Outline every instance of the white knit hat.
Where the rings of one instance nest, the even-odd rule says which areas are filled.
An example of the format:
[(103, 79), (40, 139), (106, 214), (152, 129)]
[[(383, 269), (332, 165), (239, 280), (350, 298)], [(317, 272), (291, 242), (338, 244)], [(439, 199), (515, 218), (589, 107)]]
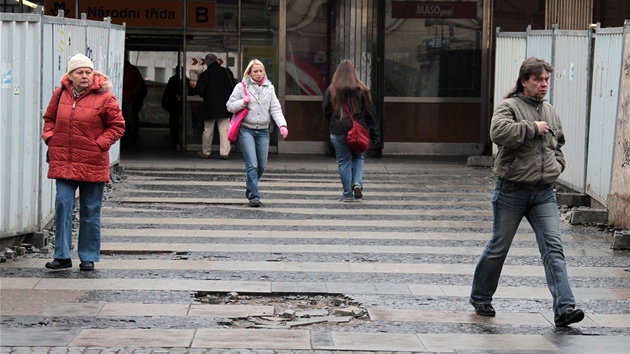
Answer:
[(69, 60), (68, 64), (67, 73), (70, 73), (75, 70), (79, 68), (89, 68), (93, 70), (94, 70), (94, 67), (92, 62), (89, 58), (84, 55), (79, 53), (80, 54), (76, 54)]

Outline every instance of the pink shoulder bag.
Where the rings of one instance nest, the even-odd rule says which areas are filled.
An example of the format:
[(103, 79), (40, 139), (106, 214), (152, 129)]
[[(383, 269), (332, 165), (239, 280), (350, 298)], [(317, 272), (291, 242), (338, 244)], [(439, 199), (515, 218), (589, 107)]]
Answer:
[[(238, 112), (234, 113), (231, 119), (229, 124), (228, 135), (228, 139), (231, 143), (237, 141), (239, 129), (242, 121), (248, 113), (249, 110), (248, 111), (247, 106)], [(245, 97), (249, 96), (244, 82), (241, 80)]]

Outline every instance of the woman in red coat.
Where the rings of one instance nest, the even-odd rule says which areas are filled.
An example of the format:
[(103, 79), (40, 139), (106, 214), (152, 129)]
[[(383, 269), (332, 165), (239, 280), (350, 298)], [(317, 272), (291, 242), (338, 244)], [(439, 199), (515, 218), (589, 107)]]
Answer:
[(93, 270), (100, 257), (100, 217), (105, 183), (110, 180), (109, 149), (124, 134), (125, 124), (118, 102), (111, 91), (112, 85), (108, 77), (101, 73), (94, 71), (92, 60), (81, 54), (77, 54), (69, 60), (67, 73), (61, 80), (61, 86), (55, 90), (44, 115), (44, 127), (42, 138), (48, 146), (49, 169), (47, 178), (56, 179), (55, 220), (55, 239), (54, 260), (45, 264), (48, 269), (72, 268), (70, 253), (72, 242), (72, 218), (75, 205), (75, 194), (78, 187), (80, 194), (80, 222), (78, 240), (78, 252), (81, 270)]

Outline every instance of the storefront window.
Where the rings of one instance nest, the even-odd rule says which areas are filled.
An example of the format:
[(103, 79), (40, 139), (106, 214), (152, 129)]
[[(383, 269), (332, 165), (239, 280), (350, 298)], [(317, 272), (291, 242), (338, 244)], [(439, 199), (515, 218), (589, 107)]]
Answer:
[(395, 0), (387, 2), (385, 28), (384, 95), (392, 97), (480, 97), (482, 18), (481, 1), (435, 1), (400, 1)]
[(287, 43), (286, 54), (287, 58), (286, 65), (286, 95), (299, 95), (322, 96), (327, 86), (325, 81), (327, 66), (327, 52), (326, 45), (327, 21), (326, 0), (297, 0), (287, 3), (287, 28), (286, 33)]

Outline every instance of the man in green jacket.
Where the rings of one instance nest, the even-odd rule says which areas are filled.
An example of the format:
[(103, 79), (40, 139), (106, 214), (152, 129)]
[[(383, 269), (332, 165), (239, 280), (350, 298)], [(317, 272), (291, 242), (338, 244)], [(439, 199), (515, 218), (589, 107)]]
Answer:
[(547, 93), (550, 75), (554, 69), (548, 62), (531, 56), (522, 63), (516, 85), (495, 111), (492, 118), (490, 131), (491, 139), (498, 147), (494, 170), (497, 179), (493, 199), (493, 228), (492, 235), (481, 255), (475, 270), (470, 298), (470, 302), (479, 316), (495, 316), (495, 311), (491, 303), (496, 290), (503, 265), (511, 244), (522, 218), (526, 217), (534, 231), (544, 266), (547, 284), (552, 296), (555, 326), (564, 327), (584, 319), (584, 311), (575, 308), (575, 300), (569, 283), (561, 238), (559, 213), (553, 184), (566, 166), (561, 148), (565, 142), (560, 119), (554, 108), (543, 99)]

